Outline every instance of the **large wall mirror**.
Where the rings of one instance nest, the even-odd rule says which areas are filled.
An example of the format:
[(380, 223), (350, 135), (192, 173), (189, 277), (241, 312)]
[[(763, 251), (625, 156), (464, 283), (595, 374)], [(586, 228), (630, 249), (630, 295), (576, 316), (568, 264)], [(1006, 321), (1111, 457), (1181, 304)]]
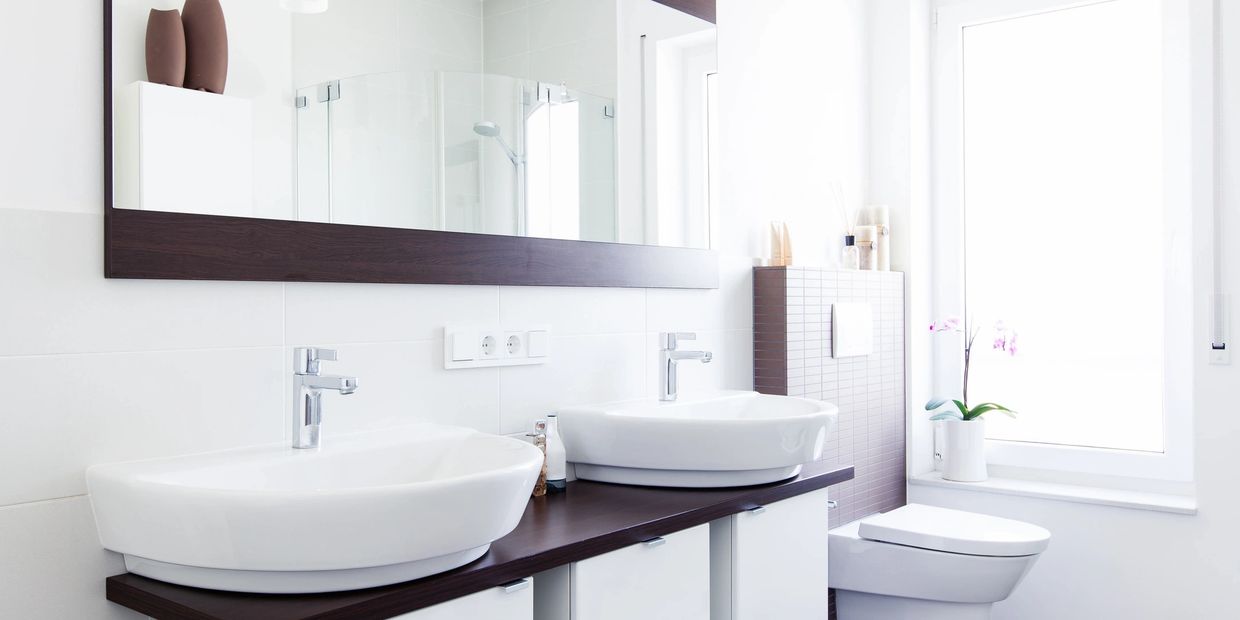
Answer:
[(228, 47), (226, 75), (202, 59), (221, 50), (212, 38), (212, 0), (186, 10), (183, 27), (189, 59), (185, 82), (179, 83), (175, 14), (152, 17), (151, 10), (182, 9), (182, 0), (106, 0), (110, 121), (109, 276), (147, 277), (715, 287), (711, 234), (718, 179), (717, 86), (712, 0), (220, 0)]

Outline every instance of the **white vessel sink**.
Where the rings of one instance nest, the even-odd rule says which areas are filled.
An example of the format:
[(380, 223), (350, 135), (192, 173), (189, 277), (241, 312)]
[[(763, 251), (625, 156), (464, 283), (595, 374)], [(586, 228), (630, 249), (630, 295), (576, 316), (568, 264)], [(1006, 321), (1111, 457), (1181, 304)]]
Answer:
[(319, 450), (297, 450), (281, 444), (158, 460), (93, 466), (87, 470), (87, 481), (102, 546), (123, 554), (128, 571), (163, 581), (205, 588), (258, 593), (303, 593), (356, 589), (407, 581), (461, 566), (484, 555), (492, 542), (513, 530), (521, 517), (542, 464), (542, 452), (526, 442), (461, 428), (436, 425), (418, 425), (329, 438)]
[(804, 463), (820, 459), (827, 433), (833, 430), (838, 410), (835, 405), (813, 400), (743, 391), (722, 391), (696, 395), (684, 394), (674, 403), (648, 399), (567, 408), (560, 412), (560, 425), (569, 461), (574, 463), (577, 478), (613, 483), (678, 487), (714, 487), (743, 486), (773, 482), (797, 475)]

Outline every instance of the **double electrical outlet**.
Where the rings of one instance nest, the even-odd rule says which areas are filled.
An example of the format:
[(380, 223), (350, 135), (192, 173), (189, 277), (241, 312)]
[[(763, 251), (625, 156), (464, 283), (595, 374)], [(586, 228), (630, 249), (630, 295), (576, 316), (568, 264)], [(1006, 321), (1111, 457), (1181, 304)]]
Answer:
[(544, 363), (550, 353), (550, 330), (542, 328), (514, 330), (472, 327), (449, 327), (444, 328), (444, 361), (446, 369), (452, 369), (539, 364)]

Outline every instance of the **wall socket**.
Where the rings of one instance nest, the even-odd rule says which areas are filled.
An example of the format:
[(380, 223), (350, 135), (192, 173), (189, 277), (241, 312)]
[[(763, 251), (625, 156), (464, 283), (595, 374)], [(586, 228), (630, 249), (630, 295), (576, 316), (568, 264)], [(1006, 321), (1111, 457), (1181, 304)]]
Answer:
[(520, 330), (494, 328), (483, 326), (447, 326), (444, 331), (444, 364), (446, 369), (456, 369), (541, 364), (546, 361), (550, 353), (550, 330), (544, 327), (538, 327)]

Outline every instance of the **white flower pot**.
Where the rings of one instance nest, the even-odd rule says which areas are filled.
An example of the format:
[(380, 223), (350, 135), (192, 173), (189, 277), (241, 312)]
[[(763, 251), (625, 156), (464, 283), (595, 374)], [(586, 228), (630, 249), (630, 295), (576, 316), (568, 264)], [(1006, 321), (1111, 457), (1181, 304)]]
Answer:
[(985, 481), (988, 477), (985, 454), (985, 426), (984, 419), (978, 418), (971, 421), (955, 420), (946, 420), (944, 426), (944, 444), (942, 477), (947, 480), (963, 482), (976, 482)]

